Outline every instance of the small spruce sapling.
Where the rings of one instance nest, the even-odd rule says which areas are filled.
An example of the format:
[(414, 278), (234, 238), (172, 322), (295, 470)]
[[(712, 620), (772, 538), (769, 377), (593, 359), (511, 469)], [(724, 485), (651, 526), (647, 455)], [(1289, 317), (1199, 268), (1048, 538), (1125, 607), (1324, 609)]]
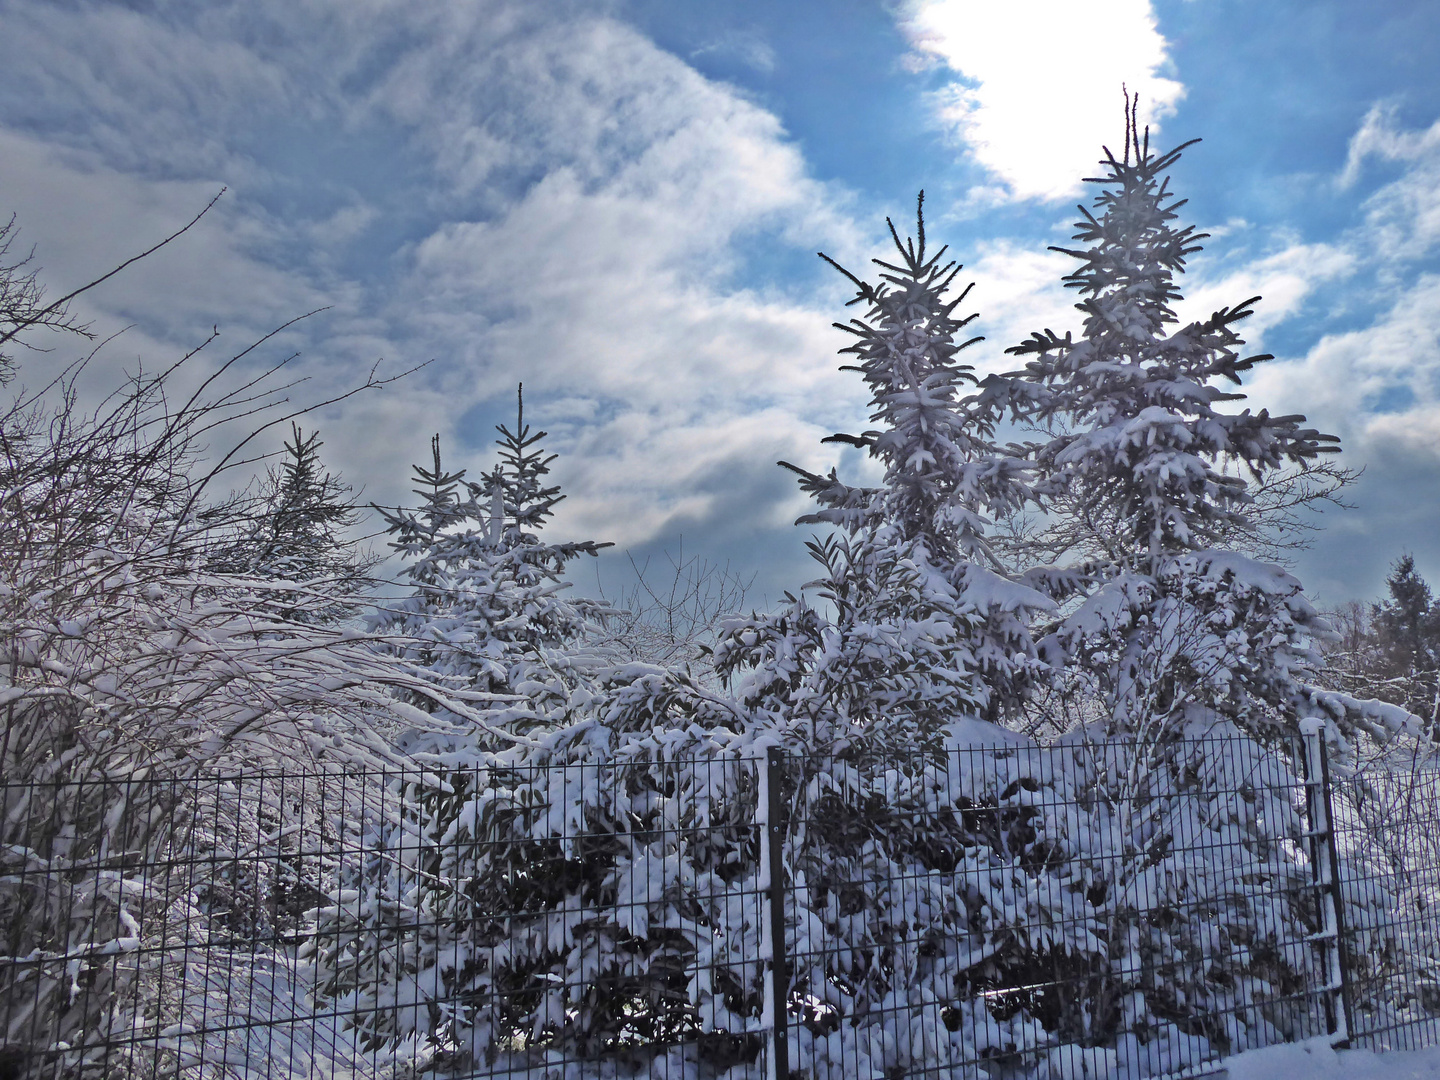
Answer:
[(441, 461), (438, 434), (432, 441), (432, 467), (415, 466), (419, 510), (381, 510), (393, 538), (390, 545), (411, 563), (401, 573), (414, 586), (410, 597), (378, 609), (371, 622), (375, 631), (404, 638), (403, 653), (460, 696), (490, 703), (488, 714), (496, 724), (518, 734), (566, 723), (569, 700), (591, 666), (578, 648), (601, 612), (593, 601), (563, 597), (565, 566), (581, 554), (595, 555), (606, 545), (593, 542), (546, 543), (537, 534), (564, 495), (544, 482), (553, 458), (536, 447), (546, 433), (533, 431), (524, 423), (522, 386), (515, 428), (499, 425), (500, 464), (478, 484), (465, 481), (465, 471), (447, 472)]
[[(464, 470), (446, 471), (436, 437), (432, 442), (432, 466), (415, 468), (419, 510), (383, 510), (396, 550), (411, 560), (403, 574), (413, 587), (411, 595), (373, 615), (374, 629), (399, 641), (395, 649), (453, 696), (484, 710), (480, 727), (442, 708), (400, 738), (401, 747), (432, 776), (410, 773), (401, 785), (402, 820), (389, 822), (368, 839), (376, 859), (354, 882), (366, 898), (361, 904), (326, 911), (321, 918), (336, 945), (319, 956), (326, 992), (357, 1003), (356, 1024), (374, 1046), (417, 1033), (466, 1044), (483, 1043), (489, 1024), (474, 1011), (475, 1003), (492, 1000), (477, 973), (486, 968), (496, 943), (495, 908), (483, 903), (497, 865), (523, 849), (497, 852), (475, 817), (475, 808), (497, 794), (495, 768), (518, 750), (495, 734), (522, 736), (524, 751), (540, 752), (547, 742), (590, 716), (603, 664), (584, 645), (605, 610), (596, 601), (564, 598), (566, 564), (608, 546), (591, 541), (550, 544), (537, 535), (563, 496), (546, 480), (552, 460), (537, 445), (547, 435), (524, 422), (522, 386), (515, 426), (499, 425), (500, 463), (478, 483), (466, 482)], [(392, 994), (399, 982), (416, 988), (408, 1007), (399, 1007)], [(491, 971), (487, 982), (504, 983), (508, 973)]]
[(357, 597), (374, 583), (368, 574), (378, 560), (346, 534), (360, 521), (360, 508), (341, 478), (325, 470), (319, 454), (322, 443), (317, 432), (306, 433), (292, 421), (290, 438), (284, 444), (284, 456), (278, 468), (269, 468), (256, 497), (237, 500), (245, 524), (206, 561), (212, 571), (293, 584), (300, 601), (283, 609), (285, 617), (304, 622), (333, 623), (356, 614)]

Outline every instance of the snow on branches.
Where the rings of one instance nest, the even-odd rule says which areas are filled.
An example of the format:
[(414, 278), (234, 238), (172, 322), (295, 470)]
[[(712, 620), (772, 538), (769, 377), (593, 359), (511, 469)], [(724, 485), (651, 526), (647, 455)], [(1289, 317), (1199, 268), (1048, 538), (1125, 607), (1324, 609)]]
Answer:
[(960, 267), (926, 245), (922, 193), (914, 238), (904, 240), (890, 223), (897, 261), (874, 260), (882, 271), (879, 285), (863, 281), (828, 259), (855, 285), (865, 316), (837, 326), (858, 340), (841, 352), (854, 355), (869, 389), (875, 430), (831, 438), (866, 449), (886, 467), (882, 486), (867, 490), (787, 464), (820, 507), (799, 520), (839, 530), (807, 545), (825, 572), (812, 586), (830, 609), (824, 613), (802, 597), (777, 614), (732, 622), (717, 647), (717, 671), (738, 677), (737, 694), (746, 705), (819, 748), (862, 733), (904, 744), (935, 738), (947, 722), (970, 714), (996, 720), (1015, 708), (1040, 669), (1026, 624), (1031, 614), (1051, 608), (1050, 599), (998, 573), (984, 535), (991, 515), (1011, 512), (1028, 498), (1024, 465), (989, 442), (994, 423), (976, 395), (963, 392), (977, 380), (956, 355), (978, 339), (956, 340), (974, 317), (956, 317), (966, 292), (948, 296)]

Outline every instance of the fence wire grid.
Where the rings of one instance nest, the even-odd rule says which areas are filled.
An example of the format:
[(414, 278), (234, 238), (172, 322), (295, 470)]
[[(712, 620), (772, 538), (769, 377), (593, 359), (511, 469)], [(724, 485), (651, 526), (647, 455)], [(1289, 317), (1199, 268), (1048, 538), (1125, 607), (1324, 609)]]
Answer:
[(695, 759), (640, 758), (531, 766), (493, 756), (467, 768), (1, 783), (0, 906), (0, 1077), (399, 1077), (825, 1080), (1134, 1078), (1204, 1074), (1229, 1053), (1314, 1037), (1382, 1050), (1440, 1042), (1440, 765), (1419, 750), (1343, 762), (1311, 735), (1266, 746), (1240, 735), (1142, 745), (1120, 740), (960, 744), (902, 755), (857, 746), (826, 756), (765, 747)]

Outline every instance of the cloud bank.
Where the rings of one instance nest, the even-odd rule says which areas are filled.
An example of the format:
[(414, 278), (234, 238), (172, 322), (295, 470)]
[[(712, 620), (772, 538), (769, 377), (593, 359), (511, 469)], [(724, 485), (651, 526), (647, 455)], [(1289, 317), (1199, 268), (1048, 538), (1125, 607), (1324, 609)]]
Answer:
[[(231, 192), (213, 223), (88, 301), (97, 325), (137, 324), (111, 362), (132, 365), (139, 353), (174, 356), (220, 321), (227, 340), (244, 341), (313, 306), (332, 309), (291, 339), (314, 398), (357, 380), (383, 355), (391, 369), (434, 358), (434, 364), (381, 395), (348, 402), (321, 417), (329, 458), (382, 503), (406, 498), (408, 463), (424, 457), (430, 432), (441, 431), (452, 464), (478, 467), (490, 458), (491, 423), (509, 418), (515, 383), (525, 382), (532, 415), (551, 430), (559, 477), (571, 492), (559, 528), (635, 546), (678, 532), (749, 535), (790, 521), (800, 508), (793, 484), (770, 479), (777, 457), (819, 463), (819, 437), (859, 416), (865, 403), (859, 381), (835, 372), (833, 315), (844, 292), (812, 255), (820, 247), (852, 262), (871, 239), (853, 223), (847, 192), (815, 180), (777, 118), (730, 87), (711, 82), (628, 26), (575, 5), (563, 11), (500, 3), (415, 8), (379, 0), (348, 4), (317, 2), (164, 6), (146, 14), (103, 3), (72, 10), (14, 3), (0, 5), (7, 28), (0, 58), (11, 70), (0, 182), (58, 285), (131, 254), (225, 184)], [(805, 255), (817, 268), (799, 281), (766, 283), (765, 259)], [(756, 495), (737, 505), (737, 486)]]

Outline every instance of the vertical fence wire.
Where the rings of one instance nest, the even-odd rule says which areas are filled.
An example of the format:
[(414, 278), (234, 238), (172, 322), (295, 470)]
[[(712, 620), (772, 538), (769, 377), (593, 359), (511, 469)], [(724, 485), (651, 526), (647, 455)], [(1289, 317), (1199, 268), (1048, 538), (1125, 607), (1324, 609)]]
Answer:
[(785, 845), (788, 831), (784, 792), (785, 757), (780, 747), (768, 747), (765, 761), (764, 792), (758, 817), (764, 844), (763, 856), (767, 875), (766, 917), (769, 975), (766, 983), (764, 1013), (769, 1028), (766, 1080), (789, 1080), (788, 1024), (790, 991), (790, 967), (787, 954)]

